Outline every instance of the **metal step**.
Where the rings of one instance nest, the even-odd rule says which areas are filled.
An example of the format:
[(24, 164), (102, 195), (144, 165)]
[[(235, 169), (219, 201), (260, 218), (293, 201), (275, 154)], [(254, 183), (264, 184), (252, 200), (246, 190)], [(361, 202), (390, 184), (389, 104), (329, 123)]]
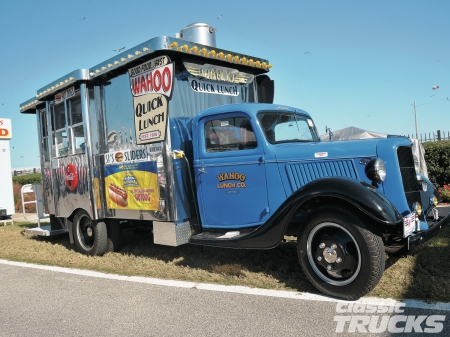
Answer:
[(25, 233), (34, 235), (43, 236), (51, 236), (59, 234), (68, 233), (68, 229), (59, 229), (53, 230), (51, 229), (51, 225), (44, 225), (46, 226), (42, 226), (28, 229), (25, 230)]
[(14, 220), (12, 219), (0, 219), (0, 224), (4, 226), (9, 225), (7, 224), (13, 225)]
[(238, 240), (244, 237), (254, 231), (246, 229), (241, 230), (237, 230), (227, 231), (205, 231), (199, 234), (190, 237), (189, 243), (193, 244), (209, 246), (213, 246), (233, 248), (238, 248)]

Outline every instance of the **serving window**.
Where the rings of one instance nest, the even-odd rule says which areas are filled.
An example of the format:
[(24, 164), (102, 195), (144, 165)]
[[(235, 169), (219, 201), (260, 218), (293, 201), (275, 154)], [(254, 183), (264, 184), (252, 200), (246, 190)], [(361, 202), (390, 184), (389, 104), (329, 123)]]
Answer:
[(52, 157), (59, 157), (68, 155), (69, 152), (67, 136), (67, 127), (65, 111), (65, 101), (60, 103), (52, 106), (52, 130), (54, 130), (52, 136), (53, 136)]
[(52, 134), (52, 157), (62, 157), (73, 154), (85, 153), (85, 141), (81, 103), (81, 96), (79, 92), (76, 92), (74, 97), (58, 102), (51, 102)]
[(83, 123), (81, 104), (81, 96), (80, 95), (68, 100), (67, 103), (70, 119), (69, 124), (69, 129), (71, 144), (72, 153), (84, 153), (85, 149), (85, 141)]

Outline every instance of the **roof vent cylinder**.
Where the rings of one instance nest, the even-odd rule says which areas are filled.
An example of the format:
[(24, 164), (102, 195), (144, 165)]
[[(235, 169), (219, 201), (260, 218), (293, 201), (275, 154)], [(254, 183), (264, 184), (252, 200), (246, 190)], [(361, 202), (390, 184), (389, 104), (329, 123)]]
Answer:
[(216, 28), (213, 27), (205, 23), (193, 23), (182, 29), (178, 35), (176, 36), (182, 39), (196, 43), (213, 47), (216, 47), (215, 34)]

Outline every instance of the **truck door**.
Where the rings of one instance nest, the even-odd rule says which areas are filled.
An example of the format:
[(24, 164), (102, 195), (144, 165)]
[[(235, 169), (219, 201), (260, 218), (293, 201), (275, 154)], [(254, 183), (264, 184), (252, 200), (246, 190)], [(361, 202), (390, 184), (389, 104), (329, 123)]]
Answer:
[(200, 215), (203, 228), (239, 228), (258, 225), (266, 221), (269, 217), (268, 198), (266, 183), (266, 174), (262, 144), (258, 141), (248, 117), (242, 113), (206, 116), (199, 120), (198, 129), (199, 135), (195, 157), (194, 166), (197, 186)]

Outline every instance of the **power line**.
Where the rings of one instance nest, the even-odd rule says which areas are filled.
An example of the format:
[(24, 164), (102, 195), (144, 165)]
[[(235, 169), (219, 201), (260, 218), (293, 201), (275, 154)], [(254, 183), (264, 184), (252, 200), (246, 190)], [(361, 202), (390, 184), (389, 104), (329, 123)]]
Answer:
[(425, 105), (435, 102), (443, 100), (449, 100), (447, 96), (446, 98), (444, 98), (440, 99), (425, 103), (418, 105), (416, 105), (416, 107)]

